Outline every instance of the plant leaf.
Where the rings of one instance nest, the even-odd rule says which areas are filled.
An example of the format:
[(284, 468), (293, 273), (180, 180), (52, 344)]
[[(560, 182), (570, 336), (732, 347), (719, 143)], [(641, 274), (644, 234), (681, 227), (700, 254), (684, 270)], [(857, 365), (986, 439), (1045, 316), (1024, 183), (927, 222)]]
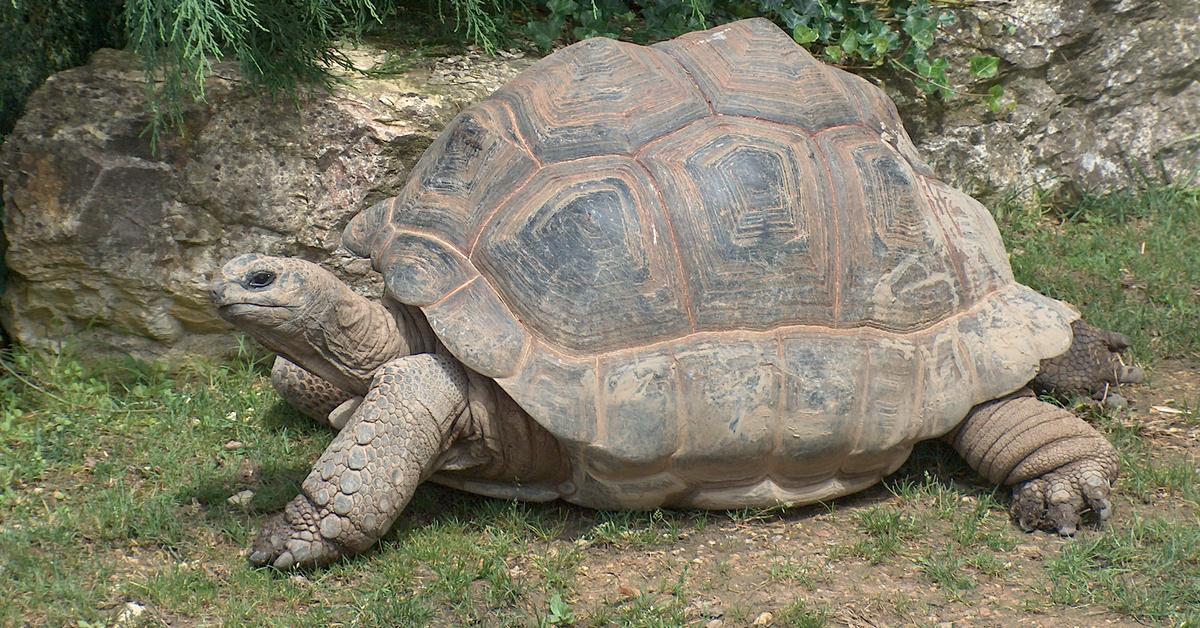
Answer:
[(997, 75), (999, 66), (999, 58), (987, 54), (982, 56), (974, 56), (970, 58), (970, 71), (972, 75), (979, 78), (988, 79), (995, 77)]
[(819, 32), (815, 29), (808, 26), (800, 25), (795, 28), (792, 34), (795, 42), (802, 45), (817, 41), (819, 37)]

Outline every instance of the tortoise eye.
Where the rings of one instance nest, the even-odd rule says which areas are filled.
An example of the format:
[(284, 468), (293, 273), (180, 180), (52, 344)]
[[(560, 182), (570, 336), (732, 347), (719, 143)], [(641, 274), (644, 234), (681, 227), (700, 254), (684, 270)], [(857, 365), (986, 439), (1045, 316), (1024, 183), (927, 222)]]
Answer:
[(264, 288), (270, 286), (276, 280), (276, 273), (269, 271), (255, 271), (247, 277), (246, 283), (248, 287), (258, 289)]

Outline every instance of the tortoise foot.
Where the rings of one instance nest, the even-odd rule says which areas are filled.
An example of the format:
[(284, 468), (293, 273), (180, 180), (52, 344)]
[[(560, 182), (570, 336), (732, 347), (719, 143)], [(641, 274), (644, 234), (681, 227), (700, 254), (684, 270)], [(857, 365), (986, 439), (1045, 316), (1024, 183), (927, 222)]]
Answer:
[(1080, 460), (1066, 465), (1032, 480), (1017, 485), (1014, 489), (1012, 512), (1018, 524), (1026, 531), (1039, 529), (1058, 532), (1063, 535), (1072, 535), (1077, 531), (1083, 516), (1091, 513), (1099, 524), (1108, 519), (1113, 509), (1109, 498), (1115, 479), (1115, 471), (1103, 460)]
[(1124, 335), (1094, 327), (1081, 320), (1072, 323), (1073, 341), (1067, 352), (1059, 356), (1042, 361), (1037, 375), (1030, 386), (1040, 394), (1047, 394), (1066, 400), (1076, 396), (1099, 398), (1110, 394), (1117, 385), (1142, 383), (1146, 377), (1142, 367), (1125, 364), (1123, 356), (1130, 346), (1129, 339)]
[(303, 494), (290, 501), (284, 511), (275, 515), (265, 523), (253, 543), (248, 558), (250, 563), (256, 567), (270, 566), (280, 570), (320, 566), (332, 563), (344, 555), (343, 551), (323, 537), (320, 531), (320, 521), (318, 509)]

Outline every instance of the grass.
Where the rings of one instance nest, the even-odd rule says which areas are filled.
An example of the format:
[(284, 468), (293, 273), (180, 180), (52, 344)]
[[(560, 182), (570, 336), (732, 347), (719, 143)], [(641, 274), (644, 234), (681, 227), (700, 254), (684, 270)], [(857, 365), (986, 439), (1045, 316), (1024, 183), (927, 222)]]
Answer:
[(1196, 263), (1195, 252), (1200, 250), (1200, 188), (1159, 187), (1135, 193), (1121, 193), (1100, 197), (1088, 196), (1068, 206), (1042, 201), (1020, 205), (1001, 205), (998, 211), (1016, 278), (1048, 295), (1073, 303), (1094, 324), (1123, 332), (1133, 340), (1133, 356), (1141, 361), (1200, 356), (1200, 264)]
[[(330, 434), (285, 407), (270, 388), (265, 364), (247, 352), (225, 363), (190, 362), (171, 369), (132, 360), (94, 364), (77, 357), (41, 358), (17, 352), (3, 361), (12, 374), (0, 378), (0, 554), (0, 625), (111, 625), (135, 603), (145, 623), (222, 623), (256, 625), (702, 625), (719, 618), (727, 625), (748, 625), (770, 612), (772, 625), (817, 626), (829, 623), (934, 623), (966, 618), (985, 624), (1019, 622), (1032, 613), (1079, 625), (1106, 619), (1195, 625), (1200, 619), (1200, 483), (1195, 458), (1163, 450), (1135, 416), (1100, 414), (1090, 416), (1122, 452), (1123, 468), (1115, 523), (1101, 530), (1086, 530), (1073, 540), (1021, 533), (1007, 519), (1007, 492), (983, 485), (944, 444), (920, 446), (906, 465), (879, 488), (827, 504), (794, 509), (752, 509), (730, 512), (596, 512), (561, 504), (523, 504), (476, 497), (433, 486), (422, 486), (405, 514), (375, 551), (325, 569), (294, 575), (249, 569), (240, 553), (265, 517), (288, 501)], [(1001, 207), (1001, 223), (1021, 280), (1082, 307), (1088, 319), (1131, 335), (1136, 357), (1147, 363), (1200, 363), (1200, 267), (1185, 252), (1200, 250), (1200, 191), (1158, 188), (1131, 196), (1086, 200), (1075, 206)], [(226, 501), (247, 488), (255, 493), (245, 508)], [(1176, 403), (1194, 409), (1200, 391)], [(1180, 416), (1180, 429), (1196, 426), (1194, 417)]]

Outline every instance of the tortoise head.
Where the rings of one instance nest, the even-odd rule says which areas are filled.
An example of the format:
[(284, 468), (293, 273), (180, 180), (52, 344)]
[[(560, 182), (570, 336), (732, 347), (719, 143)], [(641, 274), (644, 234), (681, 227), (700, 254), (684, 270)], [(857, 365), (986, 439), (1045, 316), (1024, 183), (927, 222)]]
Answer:
[(315, 264), (298, 259), (246, 254), (230, 260), (215, 274), (210, 284), (210, 295), (219, 316), (274, 350), (282, 350), (279, 345), (288, 343), (288, 339), (302, 334), (307, 327), (321, 324), (347, 287), (331, 274)]
[(246, 254), (230, 260), (215, 274), (210, 283), (210, 295), (220, 317), (251, 336), (267, 348), (348, 391), (364, 392), (374, 370), (379, 364), (406, 353), (407, 345), (390, 313), (381, 305), (357, 294), (331, 273), (316, 264), (299, 259)]

